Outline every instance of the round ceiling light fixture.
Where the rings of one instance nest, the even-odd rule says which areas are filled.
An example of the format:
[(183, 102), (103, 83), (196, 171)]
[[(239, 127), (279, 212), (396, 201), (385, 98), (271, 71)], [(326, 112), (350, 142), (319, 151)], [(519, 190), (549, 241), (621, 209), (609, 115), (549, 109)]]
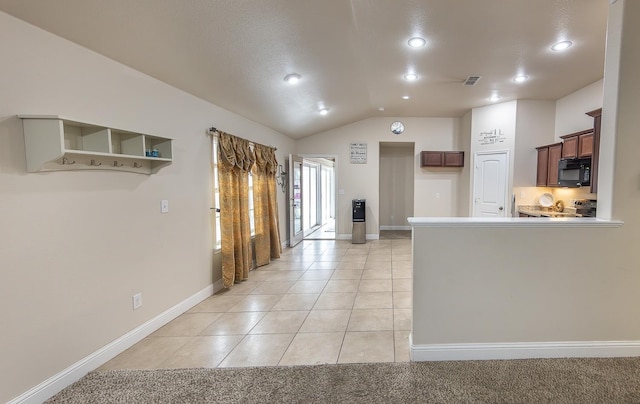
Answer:
[(301, 75), (297, 73), (289, 73), (291, 74), (287, 74), (284, 78), (284, 81), (290, 84), (295, 84), (301, 80)]
[(422, 47), (426, 45), (426, 41), (424, 38), (418, 37), (413, 37), (408, 40), (408, 45), (413, 48), (418, 48)]
[(327, 108), (323, 108), (319, 110), (319, 113), (324, 116), (328, 114), (329, 113), (329, 109)]
[(402, 96), (402, 99), (405, 100), (409, 100), (410, 98), (410, 96), (406, 95)]
[(529, 78), (529, 76), (525, 75), (519, 75), (515, 77), (514, 77), (513, 81), (517, 83), (522, 83), (528, 80)]
[(500, 100), (502, 98), (499, 95), (495, 94), (493, 94), (489, 99), (489, 101), (494, 102), (496, 102)]
[(404, 79), (407, 81), (415, 81), (418, 79), (418, 75), (414, 73), (408, 73), (404, 75)]
[(563, 41), (556, 43), (555, 44), (551, 46), (551, 50), (554, 51), (563, 51), (567, 49), (572, 46), (572, 42), (567, 40), (568, 41)]

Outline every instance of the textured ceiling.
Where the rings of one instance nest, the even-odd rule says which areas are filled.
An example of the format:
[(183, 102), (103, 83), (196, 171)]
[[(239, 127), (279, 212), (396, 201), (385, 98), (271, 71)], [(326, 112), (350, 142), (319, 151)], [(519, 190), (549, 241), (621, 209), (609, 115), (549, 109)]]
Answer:
[[(462, 115), (471, 108), (489, 104), (488, 96), (497, 91), (504, 101), (519, 99), (557, 99), (602, 78), (608, 0), (204, 0), (0, 0), (1, 10), (172, 85), (294, 138), (300, 138), (373, 116), (449, 117)], [(566, 53), (550, 52), (551, 43), (568, 38), (575, 43)], [(415, 35), (423, 36), (429, 43), (421, 49), (408, 48), (406, 40)], [(282, 79), (289, 72), (301, 73), (303, 79), (293, 87)], [(469, 75), (483, 76), (475, 87), (464, 87), (461, 82)], [(401, 78), (408, 70), (419, 74), (419, 80), (410, 84)], [(511, 79), (518, 73), (528, 75), (531, 79), (521, 85)], [(331, 109), (325, 117), (318, 113), (322, 106)]]

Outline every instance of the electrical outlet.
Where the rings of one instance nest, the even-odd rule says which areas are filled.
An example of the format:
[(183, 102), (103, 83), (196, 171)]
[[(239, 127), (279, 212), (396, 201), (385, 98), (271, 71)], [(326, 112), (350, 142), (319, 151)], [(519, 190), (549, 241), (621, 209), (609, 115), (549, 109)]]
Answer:
[(134, 295), (133, 294), (132, 300), (133, 306), (133, 310), (135, 310), (141, 307), (142, 305), (142, 293), (138, 293)]
[(169, 201), (167, 200), (162, 200), (161, 203), (161, 213), (168, 213), (169, 211)]

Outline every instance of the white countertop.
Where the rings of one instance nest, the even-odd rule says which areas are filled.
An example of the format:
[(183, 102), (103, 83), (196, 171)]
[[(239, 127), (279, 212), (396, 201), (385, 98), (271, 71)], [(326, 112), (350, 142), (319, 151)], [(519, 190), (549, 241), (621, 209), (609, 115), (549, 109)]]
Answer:
[(543, 217), (534, 219), (530, 218), (509, 217), (501, 218), (479, 217), (410, 217), (406, 219), (414, 227), (548, 227), (619, 227), (623, 225), (623, 221), (592, 218), (547, 218)]

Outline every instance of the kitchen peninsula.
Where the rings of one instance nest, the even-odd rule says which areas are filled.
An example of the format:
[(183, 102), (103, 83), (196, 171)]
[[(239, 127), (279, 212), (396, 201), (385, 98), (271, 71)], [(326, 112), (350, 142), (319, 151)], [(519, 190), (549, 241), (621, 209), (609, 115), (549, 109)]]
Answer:
[[(524, 218), (452, 218), (414, 217), (408, 219), (413, 231), (413, 317), (411, 339), (411, 354), (414, 361), (616, 356), (640, 356), (640, 345), (632, 341), (628, 342), (612, 325), (610, 310), (600, 310), (594, 296), (602, 287), (603, 282), (618, 283), (611, 275), (608, 259), (599, 246), (606, 240), (618, 235), (623, 222), (593, 218), (543, 218), (536, 220)], [(551, 266), (547, 252), (556, 251), (577, 238), (581, 239), (580, 254), (556, 254)], [(614, 306), (624, 304), (623, 297), (610, 295), (607, 303)]]

